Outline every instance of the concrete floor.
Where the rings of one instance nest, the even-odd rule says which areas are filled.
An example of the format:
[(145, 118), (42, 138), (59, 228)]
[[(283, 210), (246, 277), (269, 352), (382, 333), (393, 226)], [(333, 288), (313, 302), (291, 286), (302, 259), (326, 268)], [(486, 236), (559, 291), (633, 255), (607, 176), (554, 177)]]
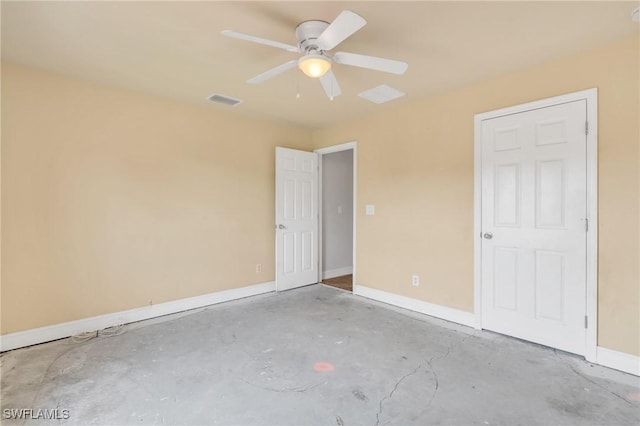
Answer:
[[(2, 354), (2, 409), (21, 408), (69, 410), (69, 419), (54, 421), (63, 424), (334, 425), (507, 425), (596, 425), (640, 424), (639, 378), (593, 365), (568, 354), (495, 334), (477, 331), (377, 303), (320, 284), (278, 294), (269, 294), (130, 325), (121, 336), (97, 338), (85, 343), (72, 343), (67, 339)], [(313, 366), (319, 362), (332, 364), (334, 371), (316, 371)], [(30, 420), (26, 424), (50, 424), (42, 420)], [(4, 419), (3, 424), (24, 424)]]

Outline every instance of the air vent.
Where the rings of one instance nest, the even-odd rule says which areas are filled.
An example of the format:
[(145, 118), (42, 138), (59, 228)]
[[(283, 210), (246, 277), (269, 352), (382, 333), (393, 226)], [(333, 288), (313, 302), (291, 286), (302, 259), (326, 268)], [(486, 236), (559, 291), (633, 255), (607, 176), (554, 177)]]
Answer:
[(207, 97), (210, 101), (230, 106), (235, 106), (243, 102), (242, 100), (223, 95), (215, 93)]
[(401, 92), (390, 86), (384, 84), (360, 93), (358, 96), (377, 104), (381, 104), (398, 98), (406, 95), (405, 93)]

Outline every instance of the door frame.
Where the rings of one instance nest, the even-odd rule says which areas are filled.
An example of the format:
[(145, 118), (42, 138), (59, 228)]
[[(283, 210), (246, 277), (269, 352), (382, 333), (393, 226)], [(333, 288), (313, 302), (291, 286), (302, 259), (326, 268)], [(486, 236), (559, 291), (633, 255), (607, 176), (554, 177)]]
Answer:
[(586, 161), (587, 209), (588, 231), (586, 235), (586, 311), (587, 318), (586, 327), (585, 360), (595, 362), (597, 350), (598, 260), (598, 221), (597, 217), (598, 209), (598, 187), (598, 125), (597, 121), (598, 93), (597, 88), (585, 90), (526, 103), (474, 115), (474, 291), (475, 329), (482, 329), (482, 241), (481, 237), (482, 227), (482, 208), (481, 204), (482, 186), (482, 121), (503, 116), (580, 100), (586, 100), (587, 108), (587, 124)]
[(323, 244), (323, 201), (322, 192), (323, 170), (323, 156), (327, 154), (349, 150), (353, 150), (353, 190), (352, 194), (353, 210), (352, 208), (353, 220), (352, 251), (352, 261), (353, 265), (352, 278), (352, 292), (355, 293), (357, 285), (356, 274), (356, 229), (357, 207), (357, 142), (353, 141), (337, 145), (316, 149), (314, 151), (318, 156), (319, 175), (318, 176), (318, 210), (319, 214), (318, 247), (318, 261), (319, 283), (323, 278), (323, 272), (322, 268), (323, 262), (322, 252)]

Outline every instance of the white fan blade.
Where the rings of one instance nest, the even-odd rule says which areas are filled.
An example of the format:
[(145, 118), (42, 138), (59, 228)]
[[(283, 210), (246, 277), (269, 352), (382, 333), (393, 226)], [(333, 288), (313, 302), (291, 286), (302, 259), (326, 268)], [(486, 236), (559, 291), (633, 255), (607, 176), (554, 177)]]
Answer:
[(329, 70), (325, 75), (320, 78), (320, 81), (325, 92), (332, 101), (334, 97), (338, 96), (342, 93), (340, 87), (334, 74), (332, 70)]
[(332, 49), (361, 28), (366, 24), (366, 20), (353, 12), (345, 10), (328, 26), (318, 38), (316, 42), (320, 49), (327, 51)]
[(257, 84), (269, 79), (292, 68), (296, 66), (299, 60), (295, 59), (285, 63), (271, 69), (259, 75), (247, 80), (247, 83), (252, 84)]
[(298, 47), (279, 42), (258, 37), (246, 34), (240, 33), (230, 30), (225, 30), (220, 33), (228, 37), (257, 43), (274, 47), (296, 53), (299, 51)]
[(336, 63), (341, 64), (360, 67), (380, 71), (396, 74), (404, 74), (408, 68), (408, 64), (404, 62), (388, 59), (371, 56), (345, 52), (337, 52), (333, 57), (333, 59)]

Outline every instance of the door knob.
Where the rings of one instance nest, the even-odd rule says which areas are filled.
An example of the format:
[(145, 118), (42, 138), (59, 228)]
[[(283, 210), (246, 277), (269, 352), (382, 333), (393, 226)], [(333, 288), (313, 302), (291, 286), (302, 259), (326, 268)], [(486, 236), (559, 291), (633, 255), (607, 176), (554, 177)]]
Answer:
[(483, 238), (487, 239), (491, 239), (493, 238), (493, 234), (489, 232), (483, 234)]
[(280, 224), (278, 225), (278, 229), (286, 229), (286, 227), (284, 225)]

